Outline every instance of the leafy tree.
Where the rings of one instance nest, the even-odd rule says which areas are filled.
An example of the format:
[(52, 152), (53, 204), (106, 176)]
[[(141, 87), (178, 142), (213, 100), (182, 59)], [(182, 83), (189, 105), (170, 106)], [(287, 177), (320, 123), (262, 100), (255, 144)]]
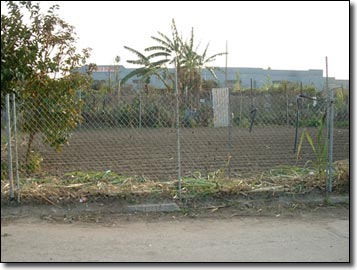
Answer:
[(3, 107), (5, 93), (15, 93), (18, 100), (24, 104), (22, 112), (25, 120), (23, 128), (29, 134), (29, 138), (26, 159), (28, 161), (34, 138), (37, 133), (42, 133), (45, 142), (59, 151), (62, 145), (66, 143), (70, 135), (70, 131), (80, 122), (81, 101), (77, 98), (77, 90), (86, 88), (91, 80), (89, 74), (94, 65), (89, 65), (88, 74), (83, 75), (76, 71), (80, 65), (84, 65), (90, 54), (90, 49), (86, 48), (79, 54), (75, 46), (76, 38), (73, 27), (60, 18), (55, 12), (59, 9), (59, 5), (53, 5), (44, 15), (41, 11), (40, 4), (29, 1), (23, 1), (17, 2), (7, 1), (8, 15), (1, 14), (1, 80), (2, 84), (1, 103)]
[(21, 90), (21, 84), (25, 79), (26, 77), (30, 76), (32, 71), (30, 63), (34, 61), (36, 53), (32, 51), (36, 49), (31, 41), (31, 34), (30, 30), (22, 21), (23, 16), (20, 11), (19, 7), (14, 2), (7, 2), (9, 12), (8, 16), (2, 14), (1, 17), (1, 108), (4, 109), (4, 99), (5, 95), (16, 91), (20, 88)]

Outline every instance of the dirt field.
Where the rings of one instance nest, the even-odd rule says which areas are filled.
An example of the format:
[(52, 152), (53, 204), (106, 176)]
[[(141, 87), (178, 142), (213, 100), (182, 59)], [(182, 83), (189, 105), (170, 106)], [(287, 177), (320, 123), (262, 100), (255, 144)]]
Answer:
[[(110, 170), (128, 176), (138, 175), (154, 179), (164, 179), (177, 178), (176, 130), (167, 128), (163, 129), (113, 129), (81, 130), (74, 133), (68, 144), (61, 153), (57, 153), (48, 147), (44, 147), (38, 139), (35, 145), (35, 149), (41, 152), (43, 157), (42, 167), (44, 171), (61, 174), (65, 172), (76, 171), (105, 171)], [(204, 128), (182, 129), (180, 133), (182, 170), (182, 176), (190, 176), (197, 171), (204, 175), (226, 167), (229, 153), (231, 157), (231, 175), (234, 176), (267, 170), (280, 165), (296, 165), (296, 156), (293, 152), (294, 142), (294, 128), (270, 127), (265, 128), (253, 127), (253, 131), (249, 133), (248, 129), (232, 128), (231, 151), (228, 151), (228, 128)], [(349, 129), (336, 130), (334, 137), (334, 160), (349, 159)], [(314, 160), (311, 149), (305, 139), (302, 158), (298, 164), (303, 165), (309, 160)], [(24, 141), (20, 146), (20, 156), (23, 156), (26, 149)], [(317, 129), (309, 129), (310, 134), (316, 137)]]
[(215, 211), (209, 210), (194, 212), (143, 214), (118, 213), (118, 207), (114, 205), (103, 206), (107, 214), (91, 213), (82, 210), (71, 216), (65, 216), (52, 206), (29, 206), (6, 208), (2, 209), (1, 236), (1, 262), (8, 262), (346, 262), (350, 262), (349, 209), (343, 206), (303, 208), (299, 207), (282, 209), (278, 207), (258, 209), (250, 207), (248, 211), (243, 211), (238, 208), (223, 208)]

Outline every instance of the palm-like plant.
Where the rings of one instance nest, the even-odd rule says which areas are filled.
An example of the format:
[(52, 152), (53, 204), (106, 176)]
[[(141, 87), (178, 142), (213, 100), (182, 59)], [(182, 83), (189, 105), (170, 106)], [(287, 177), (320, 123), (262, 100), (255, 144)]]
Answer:
[(192, 27), (189, 41), (183, 41), (182, 37), (179, 36), (174, 19), (173, 18), (171, 27), (172, 33), (172, 37), (171, 38), (159, 31), (157, 36), (151, 36), (151, 38), (159, 44), (145, 48), (145, 52), (153, 52), (147, 56), (129, 47), (125, 46), (125, 48), (135, 54), (139, 58), (136, 60), (129, 60), (126, 62), (143, 66), (128, 74), (122, 79), (122, 83), (135, 76), (148, 78), (152, 75), (157, 76), (163, 83), (168, 90), (172, 90), (175, 82), (174, 75), (168, 68), (170, 65), (174, 64), (178, 75), (178, 88), (181, 90), (185, 89), (196, 101), (202, 87), (202, 70), (207, 69), (216, 80), (216, 75), (213, 67), (206, 66), (207, 64), (215, 60), (217, 56), (223, 55), (226, 53), (218, 53), (211, 56), (207, 57), (207, 53), (209, 45), (208, 43), (203, 53), (199, 55), (198, 51), (199, 45), (194, 48), (194, 31)]
[(134, 70), (122, 78), (121, 83), (122, 84), (123, 84), (129, 79), (136, 76), (142, 78), (146, 81), (150, 82), (150, 76), (154, 75), (158, 77), (160, 81), (162, 81), (167, 89), (171, 89), (169, 85), (160, 72), (160, 69), (163, 64), (166, 63), (166, 60), (160, 60), (155, 62), (151, 62), (150, 59), (154, 57), (152, 56), (146, 56), (136, 50), (126, 46), (124, 46), (124, 48), (134, 53), (139, 58), (136, 60), (129, 60), (126, 62), (134, 64), (143, 65), (143, 66), (139, 68)]
[(186, 87), (195, 99), (197, 102), (199, 94), (202, 90), (202, 70), (207, 69), (210, 73), (214, 79), (218, 79), (215, 73), (215, 68), (207, 65), (211, 62), (215, 60), (219, 56), (227, 54), (225, 53), (218, 53), (211, 56), (207, 57), (207, 53), (209, 46), (209, 42), (202, 54), (198, 53), (199, 44), (194, 50), (194, 32), (192, 28), (189, 42), (185, 42), (182, 47), (183, 49), (183, 58), (181, 63), (182, 65), (183, 73), (181, 77)]

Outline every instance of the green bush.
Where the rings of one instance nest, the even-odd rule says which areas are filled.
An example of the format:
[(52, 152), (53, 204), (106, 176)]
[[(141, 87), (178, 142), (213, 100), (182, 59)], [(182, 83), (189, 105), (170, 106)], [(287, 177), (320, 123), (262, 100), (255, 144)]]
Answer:
[(310, 119), (308, 119), (301, 121), (300, 126), (307, 127), (318, 127), (320, 124), (320, 120), (315, 117), (314, 117)]
[(7, 162), (3, 162), (2, 160), (1, 165), (1, 179), (7, 179), (8, 177), (8, 164)]
[(244, 128), (248, 128), (250, 125), (250, 121), (252, 120), (245, 115), (242, 115), (242, 119), (237, 115), (238, 116), (234, 116), (232, 120), (233, 121), (233, 125), (240, 126), (238, 127)]
[(33, 174), (39, 173), (41, 170), (41, 164), (43, 160), (43, 159), (40, 153), (35, 151), (31, 151), (29, 157), (27, 161), (27, 163), (23, 164), (20, 169), (22, 170), (20, 171), (25, 171), (28, 175)]

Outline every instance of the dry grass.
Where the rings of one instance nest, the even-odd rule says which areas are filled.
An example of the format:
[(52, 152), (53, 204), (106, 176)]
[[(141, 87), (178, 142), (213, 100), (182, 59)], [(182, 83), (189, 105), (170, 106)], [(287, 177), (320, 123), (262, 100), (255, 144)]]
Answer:
[(350, 187), (349, 162), (348, 160), (341, 160), (339, 161), (334, 162), (335, 168), (334, 188), (337, 192), (344, 193), (348, 192)]
[[(159, 182), (150, 180), (143, 177), (125, 177), (109, 171), (105, 172), (77, 172), (66, 174), (61, 178), (49, 176), (21, 179), (21, 203), (41, 203), (59, 206), (66, 203), (94, 201), (101, 201), (112, 198), (125, 200), (129, 202), (141, 198), (153, 200), (178, 200), (178, 181)], [(220, 197), (240, 195), (254, 195), (264, 192), (273, 193), (282, 192), (292, 194), (298, 194), (307, 193), (315, 189), (324, 190), (326, 179), (319, 179), (316, 170), (309, 168), (287, 167), (280, 167), (250, 178), (239, 178), (228, 180), (220, 175), (207, 179), (197, 177), (182, 179), (182, 198), (187, 201), (212, 197)], [(335, 162), (334, 190), (338, 192), (348, 192), (349, 186), (349, 160)], [(8, 180), (1, 180), (1, 192), (2, 204), (8, 202), (9, 194), (9, 185)], [(15, 190), (15, 198), (17, 197)]]

